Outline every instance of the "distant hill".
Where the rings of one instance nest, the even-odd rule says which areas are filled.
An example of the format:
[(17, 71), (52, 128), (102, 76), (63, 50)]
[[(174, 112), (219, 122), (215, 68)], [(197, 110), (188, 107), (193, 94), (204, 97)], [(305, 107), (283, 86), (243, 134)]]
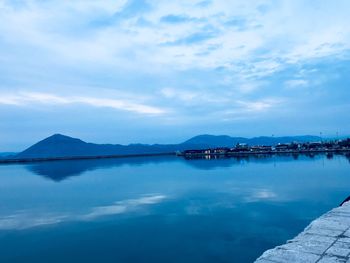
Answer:
[(171, 145), (148, 145), (138, 144), (124, 145), (100, 144), (88, 143), (78, 139), (59, 134), (55, 134), (35, 144), (17, 155), (16, 158), (36, 158), (59, 157), (89, 156), (118, 155), (148, 154), (173, 152), (176, 151), (176, 147)]
[(247, 139), (248, 138), (238, 137), (232, 137), (225, 135), (198, 135), (184, 142), (183, 144), (200, 145), (204, 146), (205, 147), (231, 147), (237, 144), (238, 143), (246, 143)]
[(311, 141), (318, 141), (322, 138), (315, 136), (276, 137), (258, 137), (249, 139), (241, 137), (232, 137), (223, 135), (219, 136), (209, 135), (202, 135), (196, 136), (182, 143), (165, 145), (157, 144), (152, 145), (142, 144), (134, 144), (126, 145), (100, 144), (88, 143), (79, 139), (59, 134), (55, 134), (37, 143), (15, 156), (15, 158), (39, 158), (62, 157), (89, 156), (120, 155), (151, 154), (166, 153), (170, 153), (178, 151), (182, 151), (188, 149), (195, 149), (215, 147), (232, 147), (238, 143), (246, 143), (250, 145), (274, 145), (278, 143), (284, 143), (296, 141), (300, 142)]
[(271, 137), (264, 136), (251, 138), (237, 137), (232, 137), (225, 135), (198, 135), (184, 142), (184, 144), (200, 145), (208, 147), (231, 147), (239, 143), (245, 143), (249, 145), (276, 145), (279, 143), (288, 143), (296, 141), (299, 142), (303, 142), (320, 141), (321, 137), (308, 135), (302, 136)]

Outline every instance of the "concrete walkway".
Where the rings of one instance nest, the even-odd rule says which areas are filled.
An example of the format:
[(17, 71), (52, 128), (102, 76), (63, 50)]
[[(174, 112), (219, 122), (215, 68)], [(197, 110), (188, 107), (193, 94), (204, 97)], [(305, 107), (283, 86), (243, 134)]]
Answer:
[(350, 202), (348, 202), (339, 207), (335, 208), (314, 221), (301, 233), (293, 239), (289, 241), (285, 244), (264, 252), (265, 253), (254, 262), (258, 263), (278, 263), (289, 262), (318, 263), (333, 263), (343, 262), (350, 263)]

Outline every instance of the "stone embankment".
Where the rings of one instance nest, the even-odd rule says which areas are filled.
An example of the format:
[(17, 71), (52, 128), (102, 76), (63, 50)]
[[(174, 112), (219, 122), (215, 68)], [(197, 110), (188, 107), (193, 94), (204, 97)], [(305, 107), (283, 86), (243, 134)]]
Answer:
[(305, 263), (350, 263), (350, 202), (346, 202), (341, 206), (333, 209), (312, 222), (305, 230), (293, 239), (289, 241), (285, 244), (264, 252), (254, 263), (281, 263), (290, 262), (296, 263), (300, 262)]

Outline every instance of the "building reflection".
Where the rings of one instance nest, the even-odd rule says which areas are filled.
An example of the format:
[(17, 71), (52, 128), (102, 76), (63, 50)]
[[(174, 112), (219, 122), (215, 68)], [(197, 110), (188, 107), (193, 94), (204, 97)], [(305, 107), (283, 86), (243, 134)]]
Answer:
[[(74, 160), (56, 161), (32, 163), (25, 166), (29, 171), (54, 181), (59, 182), (73, 176), (79, 176), (88, 171), (91, 171), (102, 168), (120, 167), (125, 165), (134, 166), (140, 166), (154, 163), (171, 162), (181, 162), (196, 169), (205, 170), (209, 170), (224, 167), (230, 167), (236, 165), (243, 165), (251, 163), (249, 162), (260, 163), (276, 163), (276, 161), (282, 161), (286, 162), (300, 160), (319, 158), (334, 159), (334, 154), (311, 153), (305, 154), (289, 154), (276, 154), (274, 155), (268, 154), (246, 155), (230, 157), (222, 156), (212, 156), (208, 155), (186, 158), (170, 156), (152, 157), (143, 157), (125, 158), (107, 159), (85, 160)], [(345, 154), (337, 153), (336, 156), (344, 156), (350, 163), (350, 153)]]

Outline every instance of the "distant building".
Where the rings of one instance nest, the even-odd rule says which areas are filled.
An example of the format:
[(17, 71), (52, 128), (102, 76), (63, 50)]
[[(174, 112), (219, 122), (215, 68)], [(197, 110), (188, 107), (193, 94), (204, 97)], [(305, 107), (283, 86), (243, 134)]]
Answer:
[(263, 145), (261, 146), (254, 146), (250, 147), (250, 151), (255, 152), (268, 152), (272, 151), (272, 146), (267, 146)]
[(220, 147), (209, 149), (187, 150), (182, 153), (187, 158), (209, 158), (207, 159), (216, 158), (222, 158), (226, 155), (244, 153), (277, 153), (289, 153), (308, 152), (311, 154), (315, 151), (322, 151), (326, 152), (335, 151), (350, 151), (350, 138), (342, 140), (319, 142), (308, 142), (300, 143), (296, 142), (288, 143), (280, 143), (276, 146), (260, 145), (250, 146), (245, 143), (237, 143), (236, 147), (230, 148), (224, 147)]
[(211, 150), (209, 149), (200, 149), (198, 150), (185, 150), (184, 153), (185, 155), (198, 154), (210, 154), (211, 152)]
[(349, 148), (350, 146), (350, 138), (344, 140), (342, 140), (338, 142), (338, 145), (341, 147), (346, 148), (344, 147)]
[(230, 149), (227, 151), (228, 153), (241, 152), (246, 152), (250, 151), (250, 150), (249, 146), (245, 143), (237, 143), (235, 147)]
[(290, 145), (291, 144), (279, 144), (275, 146), (275, 150), (278, 151), (285, 151), (289, 149)]
[(309, 145), (309, 149), (314, 149), (314, 150), (322, 148), (323, 144), (322, 146), (322, 142), (310, 142)]
[(228, 153), (226, 152), (230, 149), (226, 147), (220, 147), (218, 148), (212, 149), (211, 152), (215, 154), (223, 154)]

